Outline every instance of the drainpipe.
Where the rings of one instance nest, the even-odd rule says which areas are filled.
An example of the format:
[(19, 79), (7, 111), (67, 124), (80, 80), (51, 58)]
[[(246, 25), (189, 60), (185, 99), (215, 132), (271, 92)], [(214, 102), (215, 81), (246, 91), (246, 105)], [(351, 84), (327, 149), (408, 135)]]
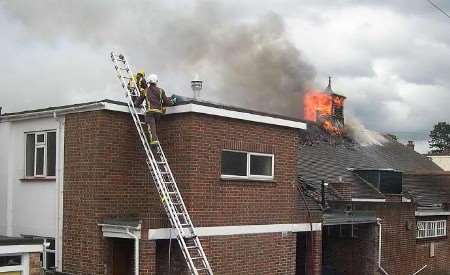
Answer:
[[(139, 236), (138, 236), (135, 234), (131, 233), (129, 226), (126, 231), (127, 234), (132, 237), (135, 241), (135, 254), (134, 252), (135, 259), (134, 264), (135, 262), (135, 269), (134, 267), (135, 273), (135, 275), (139, 275)], [(134, 229), (138, 230), (142, 229), (141, 228), (140, 224), (138, 227), (134, 228)]]
[(389, 275), (381, 265), (381, 258), (382, 240), (382, 230), (381, 219), (377, 218), (377, 224), (379, 228), (378, 248), (378, 266), (379, 270), (381, 270), (385, 275)]

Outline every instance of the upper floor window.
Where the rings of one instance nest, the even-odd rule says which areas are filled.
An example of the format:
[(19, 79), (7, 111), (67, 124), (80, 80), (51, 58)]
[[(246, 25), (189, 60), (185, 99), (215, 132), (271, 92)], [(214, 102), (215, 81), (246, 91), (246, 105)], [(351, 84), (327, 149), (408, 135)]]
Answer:
[(419, 239), (426, 238), (439, 237), (446, 236), (447, 234), (447, 230), (446, 220), (438, 220), (436, 221), (417, 221), (417, 231), (416, 238)]
[(223, 150), (221, 158), (222, 163), (221, 172), (221, 178), (237, 178), (257, 180), (269, 180), (273, 179), (274, 175), (274, 154), (266, 154), (246, 152), (226, 150)]
[(26, 177), (51, 177), (56, 175), (56, 131), (46, 131), (44, 132), (40, 132), (26, 133), (26, 160), (25, 167), (26, 165), (25, 174)]

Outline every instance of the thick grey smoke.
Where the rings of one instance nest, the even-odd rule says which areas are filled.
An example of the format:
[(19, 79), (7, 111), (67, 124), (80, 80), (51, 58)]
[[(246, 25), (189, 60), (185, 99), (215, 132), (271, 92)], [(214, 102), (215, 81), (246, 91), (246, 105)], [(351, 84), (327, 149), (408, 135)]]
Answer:
[[(17, 0), (1, 2), (0, 8), (20, 30), (20, 36), (13, 39), (26, 39), (25, 43), (32, 41), (38, 45), (45, 44), (58, 50), (60, 45), (82, 48), (84, 56), (60, 56), (61, 74), (41, 75), (38, 80), (48, 84), (47, 93), (60, 94), (61, 100), (71, 103), (84, 98), (98, 97), (119, 98), (121, 94), (107, 59), (110, 50), (119, 50), (128, 55), (135, 68), (154, 72), (160, 75), (161, 83), (169, 92), (190, 96), (189, 82), (196, 73), (205, 81), (204, 99), (229, 104), (270, 112), (274, 112), (292, 116), (301, 116), (301, 101), (304, 90), (310, 86), (315, 76), (315, 69), (303, 59), (300, 52), (288, 39), (283, 19), (275, 13), (264, 14), (256, 19), (243, 16), (225, 4), (214, 1), (179, 1), (156, 4), (152, 1), (60, 1), (56, 0), (34, 1)], [(61, 97), (59, 89), (69, 90)], [(27, 93), (19, 87), (17, 93)], [(61, 104), (47, 101), (47, 105)], [(46, 84), (40, 84), (41, 89), (46, 89)], [(26, 78), (34, 78), (29, 75), (21, 75)], [(55, 53), (49, 53), (52, 59)], [(54, 80), (55, 75), (60, 79)]]

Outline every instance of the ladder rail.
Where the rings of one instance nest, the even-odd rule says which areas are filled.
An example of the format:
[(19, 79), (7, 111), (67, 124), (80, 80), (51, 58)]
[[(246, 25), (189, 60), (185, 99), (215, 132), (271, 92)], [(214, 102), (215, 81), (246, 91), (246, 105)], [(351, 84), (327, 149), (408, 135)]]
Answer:
[[(175, 214), (175, 210), (173, 207), (169, 207), (174, 204), (171, 202), (171, 198), (168, 193), (167, 187), (163, 184), (162, 185), (163, 179), (159, 169), (155, 165), (156, 160), (152, 151), (149, 144), (142, 126), (140, 122), (139, 116), (134, 105), (134, 103), (131, 99), (130, 95), (130, 91), (127, 89), (126, 95), (128, 99), (127, 104), (131, 114), (136, 127), (137, 127), (140, 138), (146, 152), (147, 156), (151, 158), (150, 164), (154, 172), (154, 176), (156, 176), (156, 181), (154, 177), (154, 182), (158, 185), (160, 193), (163, 193), (164, 198), (170, 201), (168, 209), (166, 209), (175, 220), (176, 221), (174, 225), (175, 228), (179, 229), (179, 231), (183, 232), (180, 220)], [(127, 72), (132, 75), (132, 71), (129, 67), (126, 58), (122, 55), (123, 63), (128, 68)], [(139, 97), (139, 91), (137, 88), (137, 84), (134, 78), (132, 76), (131, 82), (134, 87), (137, 94)], [(119, 76), (123, 86), (125, 90), (127, 85), (123, 79), (123, 77)], [(117, 67), (116, 68), (116, 72), (120, 65), (118, 65), (115, 59), (113, 61)]]
[[(195, 228), (190, 217), (170, 167), (160, 144), (158, 144), (156, 149), (161, 161), (164, 165), (164, 172), (169, 181), (166, 181), (162, 173), (157, 160), (148, 141), (138, 113), (132, 99), (133, 95), (140, 95), (139, 89), (131, 69), (124, 55), (115, 55), (112, 51), (111, 56), (118, 77), (121, 82), (122, 86), (126, 91), (127, 104), (145, 151), (147, 158), (147, 164), (158, 192), (161, 197), (164, 209), (169, 216), (169, 220), (172, 226), (177, 232), (176, 236), (181, 248), (183, 255), (188, 263), (188, 267), (192, 274), (199, 275), (198, 270), (206, 270), (209, 275), (213, 274), (212, 270), (207, 259), (200, 241), (198, 237), (195, 233)], [(194, 243), (194, 246), (188, 246), (186, 242), (185, 238), (191, 239)], [(198, 254), (193, 258), (189, 249), (195, 248)], [(178, 214), (182, 214), (185, 224), (189, 227), (183, 227)], [(201, 260), (202, 268), (198, 269), (194, 260)], [(180, 206), (180, 210), (178, 212), (172, 199), (178, 200), (176, 204)], [(190, 236), (186, 237), (186, 230), (190, 230)], [(167, 185), (168, 183), (173, 190), (170, 192)], [(120, 67), (119, 60), (126, 68)], [(122, 76), (124, 71), (130, 76)], [(132, 84), (133, 93), (129, 88)], [(175, 194), (175, 198), (172, 198), (171, 194)], [(124, 81), (128, 78), (128, 84)]]

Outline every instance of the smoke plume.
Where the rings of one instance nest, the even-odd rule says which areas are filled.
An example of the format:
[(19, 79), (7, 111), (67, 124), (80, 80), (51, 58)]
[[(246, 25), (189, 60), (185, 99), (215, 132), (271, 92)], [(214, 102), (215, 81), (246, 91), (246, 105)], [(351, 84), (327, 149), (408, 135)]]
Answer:
[[(56, 0), (34, 1), (17, 0), (0, 2), (0, 8), (19, 30), (13, 41), (32, 42), (29, 46), (54, 48), (57, 53), (65, 45), (82, 48), (82, 53), (90, 57), (68, 56), (56, 64), (62, 70), (58, 77), (41, 74), (38, 81), (47, 83), (39, 85), (46, 93), (58, 93), (63, 103), (71, 103), (92, 97), (120, 99), (121, 93), (109, 63), (108, 54), (112, 49), (125, 53), (134, 67), (158, 74), (162, 85), (168, 92), (191, 96), (189, 82), (196, 73), (205, 81), (202, 99), (291, 116), (301, 116), (303, 92), (312, 85), (315, 75), (315, 69), (303, 59), (301, 53), (288, 38), (283, 18), (275, 13), (264, 14), (255, 19), (242, 16), (235, 8), (218, 1), (175, 2), (169, 1), (156, 4), (152, 1), (87, 1), (60, 1)], [(31, 70), (24, 69), (17, 74), (33, 82)], [(25, 88), (17, 87), (17, 93), (26, 94)], [(55, 53), (49, 51), (48, 55), (53, 59)], [(62, 102), (51, 102), (52, 106)]]

